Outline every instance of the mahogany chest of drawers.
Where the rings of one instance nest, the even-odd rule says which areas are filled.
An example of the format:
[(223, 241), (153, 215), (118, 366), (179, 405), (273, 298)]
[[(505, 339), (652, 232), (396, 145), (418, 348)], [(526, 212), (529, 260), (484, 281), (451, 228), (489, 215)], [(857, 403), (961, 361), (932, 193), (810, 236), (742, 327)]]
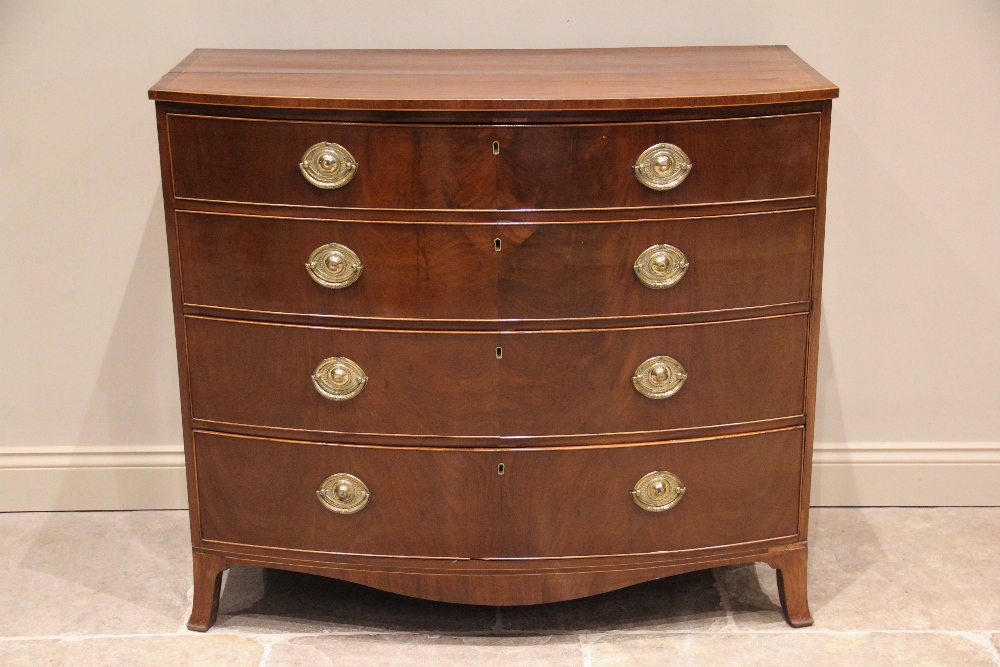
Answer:
[(156, 103), (181, 385), (196, 595), (189, 628), (205, 631), (215, 620), (222, 572), (231, 565), (255, 565), (321, 574), (427, 599), (490, 605), (542, 603), (586, 596), (685, 571), (760, 560), (776, 568), (786, 620), (796, 626), (811, 624), (806, 598), (806, 556), (830, 108), (838, 90), (783, 46), (540, 51), (196, 51), (149, 91)]

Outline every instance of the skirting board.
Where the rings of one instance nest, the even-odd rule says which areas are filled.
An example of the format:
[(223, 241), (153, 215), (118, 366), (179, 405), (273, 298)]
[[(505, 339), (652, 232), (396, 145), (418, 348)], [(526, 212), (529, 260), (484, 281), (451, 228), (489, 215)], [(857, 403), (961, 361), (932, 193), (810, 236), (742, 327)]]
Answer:
[[(1000, 442), (928, 443), (816, 443), (811, 505), (820, 506), (1000, 506)], [(186, 508), (185, 474), (182, 455), (173, 445), (125, 452), (99, 448), (50, 447), (0, 450), (0, 511), (39, 511), (177, 509)]]
[(187, 507), (186, 480), (183, 452), (174, 444), (126, 451), (96, 447), (27, 447), (12, 449), (0, 449), (0, 511), (136, 510), (141, 509), (182, 509)]
[(856, 442), (852, 443), (815, 443), (811, 506), (1000, 506), (1000, 442)]

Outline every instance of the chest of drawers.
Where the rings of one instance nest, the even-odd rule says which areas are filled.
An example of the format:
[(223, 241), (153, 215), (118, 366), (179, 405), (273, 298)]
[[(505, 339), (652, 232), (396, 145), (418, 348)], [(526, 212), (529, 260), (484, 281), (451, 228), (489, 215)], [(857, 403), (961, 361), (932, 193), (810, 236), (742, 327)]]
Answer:
[(205, 631), (215, 621), (222, 571), (233, 565), (265, 566), (326, 575), (412, 596), (460, 603), (518, 605), (573, 599), (695, 569), (762, 560), (776, 568), (785, 618), (794, 626), (811, 624), (806, 598), (806, 553), (830, 108), (837, 89), (783, 46), (536, 51), (195, 51), (149, 91), (156, 103), (181, 385), (196, 594), (189, 628)]

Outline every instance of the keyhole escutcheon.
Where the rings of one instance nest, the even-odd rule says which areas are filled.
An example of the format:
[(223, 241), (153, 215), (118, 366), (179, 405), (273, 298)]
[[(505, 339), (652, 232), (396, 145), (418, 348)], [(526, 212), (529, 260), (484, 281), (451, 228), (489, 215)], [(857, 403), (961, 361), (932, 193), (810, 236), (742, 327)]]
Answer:
[(494, 141), (492, 145), (492, 151), (494, 155), (499, 155), (500, 149), (500, 145), (499, 141)]
[(498, 475), (502, 475), (501, 476), (505, 474), (505, 464), (501, 462), (500, 464), (499, 462), (497, 469)]

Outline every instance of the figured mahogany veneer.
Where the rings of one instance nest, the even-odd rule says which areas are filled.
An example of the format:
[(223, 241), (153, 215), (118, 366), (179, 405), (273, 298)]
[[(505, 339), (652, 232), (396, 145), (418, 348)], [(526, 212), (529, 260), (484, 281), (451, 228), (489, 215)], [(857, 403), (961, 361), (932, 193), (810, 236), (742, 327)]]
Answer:
[[(428, 599), (475, 604), (537, 604), (586, 596), (681, 572), (758, 560), (776, 568), (784, 616), (793, 627), (811, 624), (806, 595), (807, 541), (831, 100), (839, 91), (785, 47), (709, 47), (542, 51), (196, 51), (149, 91), (156, 101), (184, 425), (195, 583), (190, 629), (207, 630), (216, 619), (223, 570), (234, 565), (265, 566), (321, 574)], [(678, 146), (693, 165), (681, 183), (663, 191), (643, 186), (633, 167), (639, 155), (658, 143)], [(337, 142), (358, 161), (352, 180), (329, 190), (307, 181), (298, 164), (320, 142)], [(305, 266), (314, 251), (333, 243), (360, 258), (353, 283), (336, 290), (313, 279)], [(668, 245), (682, 252), (687, 272), (670, 288), (653, 290), (632, 267), (645, 250)], [(668, 379), (683, 366), (684, 384), (669, 398), (651, 399), (637, 390)], [(354, 367), (368, 378), (362, 390), (344, 401), (332, 399)], [(632, 379), (647, 359), (660, 374)], [(313, 376), (322, 361), (345, 373)]]
[[(344, 434), (475, 437), (483, 438), (618, 433), (624, 436), (802, 415), (807, 316), (800, 314), (747, 320), (631, 329), (523, 332), (455, 332), (389, 331), (268, 324), (195, 317), (186, 318), (192, 417), (208, 422)], [(327, 357), (349, 357), (370, 377), (366, 388), (352, 400), (333, 403), (316, 392), (311, 377), (318, 364)], [(678, 359), (689, 373), (683, 390), (669, 400), (650, 400), (636, 391), (630, 378), (644, 360), (662, 354)], [(461, 438), (440, 443), (463, 446)]]
[[(467, 224), (355, 222), (176, 213), (185, 304), (229, 311), (267, 312), (272, 320), (290, 314), (357, 319), (359, 325), (378, 326), (381, 320), (447, 320), (471, 323), (496, 320), (625, 318), (797, 304), (798, 311), (808, 311), (814, 210), (810, 209), (775, 213), (622, 223), (471, 223)], [(346, 289), (328, 289), (314, 282), (303, 268), (314, 249), (334, 241), (355, 250), (365, 267), (360, 279)], [(672, 289), (654, 290), (642, 285), (631, 266), (646, 248), (665, 241), (681, 249), (692, 266)], [(495, 252), (496, 238), (506, 251)]]
[[(801, 198), (815, 196), (820, 112), (761, 117), (620, 124), (520, 125), (476, 126), (297, 122), (167, 114), (174, 194), (180, 200), (344, 208), (510, 210), (656, 207)], [(632, 167), (641, 151), (661, 141), (682, 145), (694, 166), (683, 187), (660, 193), (646, 188), (634, 176)], [(297, 166), (306, 148), (320, 142), (334, 142), (347, 147), (359, 164), (350, 186), (327, 191), (315, 187), (302, 177)]]
[[(202, 536), (206, 542), (251, 545), (308, 552), (321, 559), (343, 554), (453, 559), (552, 558), (658, 553), (788, 538), (797, 534), (797, 501), (801, 469), (802, 428), (712, 439), (580, 448), (442, 450), (438, 449), (311, 444), (198, 432), (194, 433)], [(638, 511), (629, 493), (637, 479), (660, 466), (677, 473), (690, 488), (676, 510), (660, 514)], [(329, 470), (350, 470), (367, 481), (373, 497), (362, 513), (344, 515), (329, 512), (317, 502), (315, 492)], [(502, 462), (506, 474), (496, 474)]]

